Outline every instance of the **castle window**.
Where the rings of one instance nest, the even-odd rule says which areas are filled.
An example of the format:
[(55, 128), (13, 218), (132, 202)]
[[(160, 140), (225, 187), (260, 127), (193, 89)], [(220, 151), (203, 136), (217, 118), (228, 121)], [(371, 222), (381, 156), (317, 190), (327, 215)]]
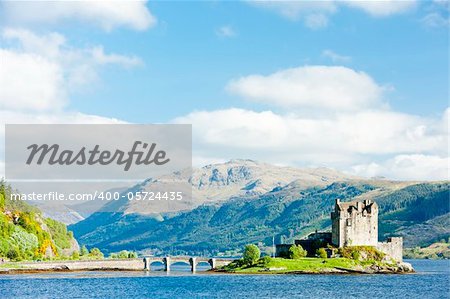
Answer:
[(351, 219), (347, 219), (346, 221), (346, 225), (349, 226), (351, 226)]

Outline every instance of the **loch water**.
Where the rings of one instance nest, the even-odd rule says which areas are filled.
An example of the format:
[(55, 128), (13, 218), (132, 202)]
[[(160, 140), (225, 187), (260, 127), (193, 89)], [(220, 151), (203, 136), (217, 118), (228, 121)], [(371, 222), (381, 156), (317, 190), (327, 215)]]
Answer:
[(163, 271), (139, 272), (75, 272), (8, 275), (0, 275), (0, 298), (450, 298), (450, 260), (408, 260), (418, 272), (414, 274), (336, 275), (246, 275), (224, 274), (208, 274), (202, 271), (192, 274), (187, 266), (175, 265), (169, 274)]

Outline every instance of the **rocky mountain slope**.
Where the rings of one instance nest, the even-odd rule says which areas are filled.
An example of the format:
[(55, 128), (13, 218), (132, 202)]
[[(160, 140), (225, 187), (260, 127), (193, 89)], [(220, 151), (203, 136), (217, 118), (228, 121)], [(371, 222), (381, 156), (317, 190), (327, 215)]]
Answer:
[(304, 169), (277, 166), (248, 160), (232, 160), (226, 163), (210, 165), (200, 168), (195, 168), (190, 172), (186, 171), (149, 179), (123, 192), (130, 192), (164, 190), (171, 190), (171, 186), (183, 186), (192, 191), (192, 198), (180, 201), (137, 201), (121, 200), (104, 207), (101, 211), (115, 211), (128, 214), (150, 215), (161, 218), (164, 214), (191, 210), (203, 204), (222, 202), (231, 198), (255, 198), (278, 187), (282, 187), (295, 180), (304, 187), (323, 186), (331, 182), (355, 179), (355, 177), (343, 174), (333, 170), (324, 168)]
[[(99, 247), (103, 250), (114, 251), (125, 249), (148, 251), (180, 252), (196, 254), (207, 252), (214, 253), (240, 247), (248, 242), (260, 242), (271, 244), (273, 234), (278, 239), (290, 240), (303, 236), (316, 229), (327, 229), (330, 225), (329, 216), (335, 199), (350, 200), (368, 197), (377, 201), (380, 206), (380, 240), (389, 235), (404, 235), (406, 246), (414, 246), (450, 235), (450, 230), (446, 216), (449, 212), (449, 182), (435, 183), (402, 182), (379, 180), (369, 180), (345, 175), (329, 169), (297, 169), (273, 166), (250, 161), (238, 160), (222, 164), (207, 166), (195, 171), (189, 181), (193, 185), (194, 202), (184, 206), (171, 209), (146, 209), (140, 205), (140, 212), (127, 202), (122, 203), (119, 209), (114, 213), (101, 211), (70, 227), (82, 244)], [(144, 182), (141, 186), (135, 186), (136, 190), (149, 188), (156, 180)]]

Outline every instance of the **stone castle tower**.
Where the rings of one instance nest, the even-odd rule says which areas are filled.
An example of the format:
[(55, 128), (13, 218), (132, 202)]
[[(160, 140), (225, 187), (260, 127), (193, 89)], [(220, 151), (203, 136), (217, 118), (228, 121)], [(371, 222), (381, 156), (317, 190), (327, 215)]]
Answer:
[(402, 261), (402, 257), (403, 241), (402, 237), (390, 237), (384, 242), (378, 242), (378, 205), (373, 201), (369, 199), (363, 201), (341, 202), (337, 198), (335, 205), (334, 210), (331, 214), (332, 226), (331, 243), (337, 247), (352, 246), (373, 246), (393, 259), (397, 261)]
[[(325, 247), (329, 244), (337, 247), (356, 246), (372, 246), (385, 253), (387, 257), (400, 262), (402, 261), (403, 237), (390, 237), (384, 242), (378, 242), (378, 206), (373, 200), (367, 199), (362, 201), (342, 202), (337, 198), (335, 205), (334, 210), (331, 214), (332, 228), (332, 232), (318, 232), (312, 233), (306, 238), (294, 241), (296, 245), (300, 245), (307, 251), (310, 256), (314, 256), (317, 249), (317, 243), (321, 244), (320, 247)], [(289, 251), (291, 244), (277, 244), (276, 251), (276, 257), (285, 256)]]
[(341, 202), (337, 198), (334, 211), (331, 213), (332, 227), (332, 244), (338, 247), (349, 246), (357, 246), (361, 245), (368, 246), (378, 246), (378, 206), (374, 201), (370, 200), (347, 202)]

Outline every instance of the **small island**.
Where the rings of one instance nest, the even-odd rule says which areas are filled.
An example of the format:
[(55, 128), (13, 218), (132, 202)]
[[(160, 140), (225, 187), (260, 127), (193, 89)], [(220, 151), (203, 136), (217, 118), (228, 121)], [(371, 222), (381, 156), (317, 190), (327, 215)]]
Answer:
[(410, 273), (415, 271), (411, 265), (402, 261), (403, 241), (401, 237), (393, 237), (384, 242), (378, 242), (378, 206), (374, 201), (370, 200), (346, 202), (341, 202), (337, 199), (331, 216), (332, 228), (331, 232), (313, 232), (306, 239), (295, 240), (295, 244), (277, 244), (276, 248), (275, 257), (265, 256), (261, 258), (259, 249), (256, 245), (250, 244), (245, 247), (243, 257), (215, 271), (230, 273), (301, 273), (305, 274), (336, 273)]
[(260, 251), (256, 245), (250, 244), (245, 247), (243, 258), (236, 260), (231, 263), (213, 271), (225, 273), (252, 274), (359, 274), (379, 274), (402, 273), (412, 273), (415, 271), (409, 263), (397, 262), (387, 257), (385, 254), (374, 248), (369, 246), (354, 246), (342, 248), (339, 252), (340, 257), (336, 257), (328, 258), (326, 250), (322, 248), (318, 250), (316, 257), (307, 257), (307, 252), (299, 245), (292, 245), (289, 251), (290, 253), (289, 257), (277, 257), (273, 258), (269, 256), (260, 257)]

